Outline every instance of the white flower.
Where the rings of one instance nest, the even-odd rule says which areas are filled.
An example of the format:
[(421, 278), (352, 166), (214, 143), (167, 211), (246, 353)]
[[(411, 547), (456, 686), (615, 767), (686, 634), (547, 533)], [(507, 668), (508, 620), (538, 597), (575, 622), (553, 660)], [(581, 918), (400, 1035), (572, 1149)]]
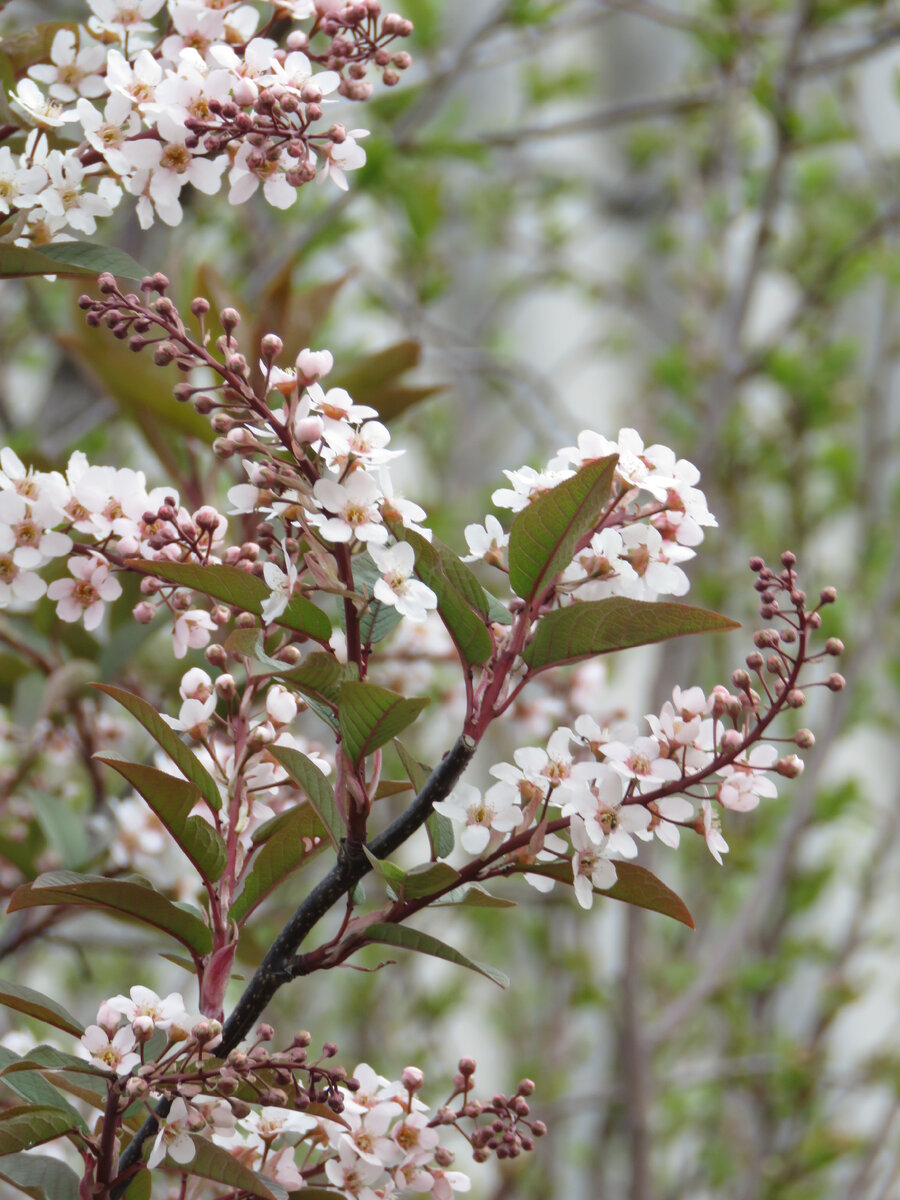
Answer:
[(28, 78), (20, 80), (16, 91), (9, 93), (13, 107), (35, 124), (44, 128), (57, 128), (63, 125), (77, 120), (77, 114), (72, 110), (65, 110), (59, 102), (44, 95), (34, 81)]
[(573, 857), (573, 880), (576, 897), (580, 906), (585, 909), (592, 908), (594, 887), (605, 889), (615, 885), (618, 877), (614, 865), (608, 858), (605, 851), (598, 848), (588, 835), (584, 821), (576, 815), (571, 818), (570, 835), (575, 853)]
[(604, 753), (611, 767), (626, 778), (638, 781), (639, 786), (643, 784), (660, 784), (673, 781), (681, 777), (682, 772), (678, 764), (671, 759), (660, 757), (660, 744), (655, 737), (638, 737), (629, 745), (619, 742), (609, 742), (604, 747)]
[(480, 855), (487, 847), (491, 839), (491, 831), (510, 832), (524, 819), (521, 809), (515, 802), (518, 794), (514, 787), (504, 782), (492, 785), (484, 795), (472, 785), (461, 783), (453, 790), (447, 800), (435, 802), (434, 809), (456, 822), (466, 826), (461, 836), (461, 844), (469, 855)]
[[(14, 207), (19, 209), (32, 207), (38, 203), (37, 195), (47, 181), (47, 175), (43, 167), (26, 165), (22, 160), (14, 157), (9, 147), (3, 145), (0, 149), (0, 213), (8, 213)], [(13, 451), (5, 451), (11, 455)]]
[(724, 777), (717, 790), (717, 798), (724, 807), (736, 811), (747, 812), (757, 807), (761, 798), (775, 798), (778, 791), (773, 780), (762, 772), (773, 767), (778, 757), (775, 747), (768, 745), (756, 745), (740, 759), (731, 764), (721, 768), (720, 773)]
[(162, 1125), (146, 1164), (148, 1169), (155, 1167), (168, 1155), (173, 1161), (183, 1165), (193, 1161), (196, 1152), (194, 1144), (189, 1135), (191, 1113), (184, 1099), (178, 1095), (173, 1102), (168, 1114), (162, 1121)]
[(70, 102), (80, 97), (99, 97), (107, 91), (106, 83), (99, 72), (105, 64), (106, 54), (104, 47), (96, 42), (76, 52), (76, 35), (71, 29), (63, 28), (55, 34), (50, 52), (51, 64), (38, 64), (30, 67), (27, 73), (31, 78), (49, 86), (49, 95), (62, 102)]
[(509, 544), (509, 537), (496, 517), (490, 514), (485, 517), (484, 525), (472, 524), (465, 526), (464, 533), (470, 553), (461, 559), (465, 562), (485, 560), (494, 563), (504, 563), (503, 549)]
[(433, 591), (424, 584), (412, 577), (415, 565), (415, 556), (412, 546), (406, 542), (399, 542), (390, 548), (372, 544), (368, 551), (382, 575), (374, 584), (374, 597), (383, 604), (395, 607), (400, 614), (414, 621), (424, 621), (428, 611), (436, 609), (437, 599)]
[(154, 1026), (163, 1029), (168, 1029), (172, 1024), (181, 1021), (186, 1015), (183, 999), (180, 993), (172, 993), (163, 999), (151, 989), (138, 985), (130, 989), (129, 997), (119, 994), (106, 1002), (108, 1007), (124, 1016), (129, 1023), (139, 1017), (150, 1018)]
[(324, 514), (311, 514), (311, 523), (318, 525), (321, 533), (327, 540), (336, 543), (348, 543), (352, 538), (373, 544), (385, 544), (388, 534), (376, 505), (380, 497), (380, 489), (375, 479), (363, 470), (354, 470), (343, 485), (328, 479), (321, 479), (314, 485), (313, 496), (325, 512), (335, 514), (330, 517)]
[(91, 630), (97, 628), (103, 618), (104, 604), (121, 596), (122, 588), (118, 581), (109, 574), (109, 566), (104, 560), (92, 555), (69, 560), (69, 570), (75, 578), (57, 580), (51, 583), (47, 593), (50, 599), (57, 602), (57, 615), (61, 620), (71, 623), (83, 617), (85, 628)]
[(285, 612), (291, 600), (298, 577), (298, 568), (290, 557), (286, 545), (282, 544), (286, 571), (280, 569), (274, 561), (267, 561), (263, 567), (263, 578), (270, 591), (270, 595), (263, 603), (261, 613), (263, 621), (268, 624), (275, 620)]
[(707, 798), (700, 803), (703, 817), (705, 839), (710, 852), (717, 862), (722, 865), (721, 854), (729, 852), (729, 847), (722, 834), (718, 813), (714, 811), (712, 804)]
[(88, 143), (104, 157), (112, 170), (121, 175), (129, 175), (135, 166), (121, 149), (128, 138), (139, 131), (140, 123), (129, 98), (118, 90), (108, 97), (103, 114), (86, 99), (79, 99), (76, 106), (78, 117)]
[(177, 617), (173, 630), (173, 648), (175, 657), (179, 659), (185, 656), (189, 648), (202, 648), (209, 644), (210, 636), (217, 628), (209, 613), (204, 610), (187, 610)]
[(140, 1056), (134, 1049), (137, 1041), (132, 1030), (127, 1027), (120, 1029), (111, 1039), (107, 1032), (98, 1025), (89, 1025), (80, 1039), (82, 1045), (96, 1066), (112, 1070), (122, 1076), (128, 1075), (140, 1062)]

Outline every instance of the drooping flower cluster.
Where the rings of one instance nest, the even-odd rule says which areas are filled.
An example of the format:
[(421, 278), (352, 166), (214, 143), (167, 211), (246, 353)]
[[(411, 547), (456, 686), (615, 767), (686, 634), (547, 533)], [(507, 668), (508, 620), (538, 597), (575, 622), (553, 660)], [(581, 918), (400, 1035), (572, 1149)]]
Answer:
[[(18, 245), (39, 244), (95, 232), (97, 220), (109, 216), (125, 194), (135, 198), (139, 221), (145, 229), (158, 217), (171, 226), (182, 221), (181, 191), (189, 185), (209, 195), (219, 191), (227, 175), (229, 203), (241, 204), (261, 187), (268, 202), (279, 209), (292, 206), (300, 186), (316, 178), (347, 189), (345, 173), (364, 165), (363, 129), (346, 130), (340, 123), (325, 124), (327, 107), (339, 94), (352, 101), (368, 99), (367, 64), (375, 64), (385, 85), (394, 85), (411, 61), (408, 53), (389, 50), (391, 43), (412, 33), (412, 23), (394, 14), (382, 15), (379, 0), (325, 5), (308, 0), (274, 3), (262, 28), (258, 8), (235, 0), (214, 4), (196, 0), (142, 0), (130, 4), (87, 0), (92, 15), (85, 27), (58, 29), (45, 60), (32, 65), (11, 94), (12, 110), (22, 121), (22, 149), (0, 148), (0, 214), (20, 214), (15, 230)], [(277, 19), (308, 22), (288, 33), (284, 48), (267, 35)], [(65, 150), (50, 145), (46, 131), (74, 129), (78, 146)]]
[(218, 1062), (213, 1055), (221, 1039), (220, 1023), (189, 1014), (179, 993), (162, 998), (149, 988), (138, 986), (104, 1001), (80, 1041), (81, 1054), (108, 1076), (110, 1087), (127, 1103), (169, 1101), (145, 1165), (190, 1166), (196, 1157), (198, 1140), (207, 1139), (291, 1192), (319, 1182), (338, 1189), (342, 1195), (385, 1200), (389, 1197), (426, 1193), (439, 1200), (470, 1189), (469, 1177), (450, 1168), (455, 1156), (441, 1143), (441, 1131), (455, 1128), (470, 1141), (476, 1159), (516, 1157), (546, 1131), (542, 1123), (531, 1119), (528, 1099), (535, 1085), (524, 1079), (513, 1096), (495, 1095), (489, 1102), (474, 1099), (474, 1061), (463, 1058), (450, 1095), (434, 1116), (419, 1097), (425, 1081), (421, 1069), (408, 1066), (394, 1082), (361, 1062), (350, 1076), (343, 1067), (326, 1065), (338, 1049), (327, 1042), (317, 1060), (309, 1056), (310, 1034), (296, 1033), (288, 1050), (272, 1054), (264, 1046), (275, 1034), (270, 1026), (259, 1026), (254, 1041)]

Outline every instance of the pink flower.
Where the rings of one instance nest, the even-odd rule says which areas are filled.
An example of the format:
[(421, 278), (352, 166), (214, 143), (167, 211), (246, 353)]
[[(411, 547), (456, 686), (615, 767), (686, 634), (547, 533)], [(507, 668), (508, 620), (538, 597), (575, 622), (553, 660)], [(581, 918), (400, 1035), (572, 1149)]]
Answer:
[(117, 599), (123, 590), (117, 579), (110, 575), (108, 563), (98, 557), (91, 556), (71, 560), (68, 567), (75, 578), (58, 580), (50, 584), (48, 591), (49, 598), (57, 602), (57, 615), (62, 621), (74, 622), (83, 616), (85, 628), (91, 630), (97, 628), (102, 620), (104, 603)]
[(211, 633), (217, 628), (210, 615), (205, 610), (188, 610), (180, 615), (176, 620), (173, 631), (174, 653), (176, 658), (183, 658), (189, 648), (202, 648), (209, 644)]

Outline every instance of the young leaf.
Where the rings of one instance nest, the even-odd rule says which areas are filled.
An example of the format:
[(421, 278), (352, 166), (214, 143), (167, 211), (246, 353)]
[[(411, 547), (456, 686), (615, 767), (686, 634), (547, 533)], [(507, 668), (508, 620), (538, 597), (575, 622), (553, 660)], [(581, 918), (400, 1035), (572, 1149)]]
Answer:
[(197, 956), (208, 954), (212, 947), (211, 932), (200, 917), (173, 903), (151, 886), (120, 879), (112, 880), (99, 876), (79, 875), (72, 871), (47, 872), (32, 883), (23, 885), (15, 890), (9, 902), (8, 911), (12, 912), (29, 907), (69, 905), (101, 909), (121, 919), (146, 923), (177, 939)]
[(545, 615), (538, 624), (532, 639), (523, 652), (523, 658), (533, 672), (618, 650), (691, 634), (729, 631), (739, 627), (739, 623), (713, 612), (676, 603), (639, 601), (623, 597), (614, 597), (605, 600), (575, 603)]
[(436, 594), (439, 614), (465, 661), (469, 664), (481, 664), (491, 656), (493, 646), (486, 624), (489, 605), (485, 592), (471, 571), (450, 548), (438, 543), (433, 544), (416, 532), (396, 523), (391, 526), (396, 536), (408, 542), (416, 552), (415, 569), (417, 576)]
[(78, 1179), (72, 1169), (56, 1158), (26, 1153), (13, 1153), (0, 1158), (0, 1178), (35, 1200), (78, 1200), (81, 1195)]
[[(202, 565), (194, 563), (162, 563), (154, 561), (152, 565), (152, 575), (177, 585), (187, 587), (228, 604), (259, 616), (263, 605), (270, 595), (270, 590), (264, 581), (251, 574), (229, 565)], [(330, 620), (324, 612), (304, 597), (294, 595), (283, 614), (275, 619), (275, 623), (307, 635), (318, 641), (327, 641), (332, 632)], [(142, 560), (136, 564), (147, 570), (147, 562)]]
[[(242, 889), (229, 910), (229, 920), (241, 924), (255, 907), (292, 873), (310, 861), (327, 844), (325, 840), (326, 832), (321, 820), (311, 805), (302, 804), (273, 819), (280, 822), (279, 827), (265, 839), (253, 859), (251, 868), (244, 880)], [(306, 849), (303, 839), (320, 838), (318, 845)]]
[(539, 594), (569, 565), (578, 543), (597, 522), (610, 501), (612, 484), (618, 456), (614, 455), (587, 463), (573, 476), (541, 495), (515, 516), (510, 532), (509, 555), (510, 584), (517, 595), (527, 600)]
[(97, 760), (117, 770), (140, 794), (172, 835), (179, 847), (193, 864), (204, 879), (214, 882), (220, 878), (227, 862), (227, 850), (223, 838), (206, 820), (189, 814), (202, 796), (194, 784), (147, 765), (131, 763), (112, 753), (105, 756), (96, 755)]
[(78, 1122), (73, 1120), (70, 1108), (64, 1109), (43, 1105), (23, 1105), (0, 1111), (0, 1156), (16, 1153), (51, 1140), (78, 1127)]
[(77, 1038), (84, 1034), (84, 1027), (56, 1001), (29, 987), (0, 979), (0, 1005), (13, 1009), (64, 1031)]
[(288, 1193), (280, 1184), (248, 1168), (225, 1149), (198, 1135), (190, 1135), (196, 1152), (188, 1167), (190, 1174), (225, 1185), (236, 1193), (246, 1192), (263, 1200), (289, 1200)]
[(97, 689), (108, 695), (129, 711), (144, 727), (172, 760), (186, 778), (198, 788), (203, 797), (214, 811), (221, 809), (221, 796), (214, 780), (197, 758), (150, 704), (139, 697), (110, 685), (96, 684)]
[(298, 666), (283, 671), (280, 676), (294, 688), (309, 699), (336, 707), (339, 699), (341, 685), (355, 669), (350, 665), (341, 663), (333, 654), (325, 651), (316, 651), (306, 655)]
[(333, 789), (324, 775), (307, 756), (293, 748), (271, 745), (268, 750), (286, 770), (291, 779), (307, 798), (318, 816), (335, 849), (339, 848), (342, 839), (347, 831), (335, 802)]
[(356, 764), (389, 741), (414, 721), (430, 701), (427, 697), (405, 698), (396, 693), (373, 684), (361, 682), (345, 682), (341, 688), (339, 711), (340, 728), (344, 746), (352, 762)]
[(364, 931), (369, 941), (403, 948), (430, 955), (467, 968), (485, 976), (502, 987), (508, 986), (509, 980), (504, 974), (494, 968), (471, 960), (460, 952), (430, 935), (407, 926), (400, 926), (389, 924), (373, 924)]

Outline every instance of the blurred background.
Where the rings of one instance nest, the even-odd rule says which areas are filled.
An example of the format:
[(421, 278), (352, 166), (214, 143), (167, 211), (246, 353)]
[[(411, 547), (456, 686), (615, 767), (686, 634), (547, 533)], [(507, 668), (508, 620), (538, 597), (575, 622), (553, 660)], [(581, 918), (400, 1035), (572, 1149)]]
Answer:
[[(193, 195), (182, 226), (141, 232), (124, 205), (100, 235), (168, 275), (181, 302), (199, 293), (242, 310), (246, 326), (280, 331), (289, 350), (326, 345), (336, 354), (336, 380), (389, 416), (395, 445), (410, 448), (398, 477), (405, 494), (424, 503), (441, 538), (463, 551), (462, 525), (483, 519), (502, 467), (539, 464), (587, 427), (613, 437), (623, 425), (695, 462), (718, 523), (692, 566), (692, 599), (744, 621), (741, 633), (622, 656), (581, 686), (576, 712), (655, 712), (675, 684), (712, 686), (743, 663), (757, 616), (748, 556), (794, 550), (811, 596), (828, 583), (840, 590), (825, 631), (846, 641), (844, 693), (813, 692), (801, 719), (818, 737), (802, 777), (750, 815), (726, 814), (730, 854), (719, 868), (698, 837), (641, 856), (691, 907), (697, 930), (608, 901), (583, 914), (570, 895), (517, 895), (518, 911), (437, 918), (454, 941), (512, 976), (510, 990), (417, 959), (371, 975), (349, 970), (306, 982), (279, 996), (281, 1015), (395, 1077), (408, 1061), (426, 1064), (435, 1087), (463, 1052), (475, 1054), (486, 1093), (535, 1078), (535, 1110), (552, 1132), (525, 1160), (473, 1172), (473, 1198), (521, 1200), (712, 1200), (889, 1200), (900, 1195), (900, 788), (898, 592), (900, 275), (900, 3), (863, 0), (397, 0), (416, 26), (413, 70), (343, 120), (370, 128), (367, 167), (351, 176), (349, 193), (308, 186), (290, 211)], [(151, 483), (176, 482), (185, 495), (198, 469), (210, 500), (234, 482), (232, 464), (210, 466), (208, 423), (170, 399), (166, 374), (79, 323), (76, 285), (35, 281), (0, 288), (0, 442), (45, 470), (82, 448), (92, 461), (141, 466)], [(40, 666), (9, 648), (11, 618), (1, 618), (0, 692), (6, 736), (0, 761), (0, 881), (4, 892), (48, 865), (78, 866), (88, 853), (98, 782), (60, 749), (68, 720), (86, 704), (63, 678), (49, 698)], [(0, 932), (0, 974), (83, 997), (84, 1020), (101, 997), (127, 988), (136, 934), (86, 917), (49, 929), (41, 943), (8, 918)], [(68, 627), (59, 652), (122, 681), (152, 649), (125, 611), (105, 641)], [(4, 31), (82, 11), (77, 5), (10, 3), (0, 15)], [(551, 696), (528, 711), (528, 735), (539, 742), (566, 714)], [(295, 897), (284, 896), (244, 951), (247, 971)], [(52, 640), (52, 605), (45, 601), (28, 636)], [(182, 666), (159, 667), (160, 693), (174, 693)], [(177, 988), (185, 976), (159, 959), (158, 985)], [(423, 737), (422, 756), (441, 754), (440, 731)], [(88, 962), (80, 944), (86, 929), (100, 930)]]

